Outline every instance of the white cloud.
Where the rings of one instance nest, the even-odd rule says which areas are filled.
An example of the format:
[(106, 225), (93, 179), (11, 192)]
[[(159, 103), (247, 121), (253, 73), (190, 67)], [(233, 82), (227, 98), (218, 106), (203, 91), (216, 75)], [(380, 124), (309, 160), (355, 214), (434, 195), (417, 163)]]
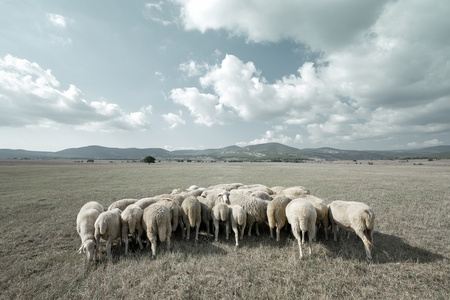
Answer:
[(283, 134), (282, 132), (285, 128), (286, 127), (279, 125), (277, 125), (272, 128), (272, 130), (268, 130), (259, 138), (253, 140), (249, 142), (240, 142), (235, 145), (243, 147), (244, 146), (253, 145), (267, 143), (273, 143), (273, 142), (285, 144), (291, 144), (297, 140)]
[(145, 4), (144, 12), (144, 16), (148, 19), (154, 22), (159, 23), (166, 26), (173, 24), (173, 22), (167, 16), (168, 10), (170, 10), (169, 5), (168, 7), (169, 2), (158, 1), (160, 2), (150, 2)]
[(251, 42), (277, 42), (284, 39), (288, 39), (309, 45), (314, 49), (324, 50), (348, 44), (364, 33), (377, 19), (382, 11), (386, 1), (379, 1), (375, 0), (369, 1), (347, 0), (336, 1), (332, 0), (320, 1), (297, 0), (267, 1), (251, 1), (229, 0), (208, 1), (196, 0), (176, 0), (180, 6), (180, 15), (185, 28), (189, 30), (197, 30), (204, 32), (210, 29), (215, 30), (224, 29), (234, 35), (244, 36)]
[(185, 121), (182, 117), (182, 112), (183, 111), (179, 110), (178, 114), (171, 113), (165, 114), (162, 115), (163, 119), (171, 125), (168, 127), (172, 129), (177, 127), (178, 126), (185, 125), (186, 122)]
[(209, 66), (206, 64), (199, 64), (196, 62), (192, 60), (189, 61), (185, 63), (181, 63), (179, 66), (179, 70), (180, 70), (186, 73), (188, 77), (195, 77), (199, 76), (205, 72), (205, 70), (209, 69)]
[(66, 19), (64, 16), (57, 14), (55, 14), (47, 13), (47, 17), (48, 19), (53, 25), (57, 27), (64, 28), (66, 27)]
[(60, 84), (50, 71), (43, 69), (37, 64), (7, 54), (4, 58), (0, 58), (0, 109), (2, 113), (0, 117), (0, 126), (7, 127), (41, 126), (45, 127), (57, 125), (71, 125), (79, 129), (113, 131), (118, 130), (147, 129), (150, 123), (151, 106), (144, 107), (139, 112), (125, 113), (117, 104), (109, 103), (104, 99), (100, 101), (87, 101), (83, 94), (76, 86), (72, 85), (66, 90), (60, 90)]

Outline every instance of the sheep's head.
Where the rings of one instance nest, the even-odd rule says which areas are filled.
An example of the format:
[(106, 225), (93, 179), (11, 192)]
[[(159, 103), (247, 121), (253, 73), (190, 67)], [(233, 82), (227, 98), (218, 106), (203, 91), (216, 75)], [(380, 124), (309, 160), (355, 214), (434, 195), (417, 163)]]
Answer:
[(223, 203), (230, 204), (229, 196), (229, 192), (225, 190), (223, 190), (218, 196), (219, 198)]
[(95, 241), (93, 240), (86, 240), (81, 246), (78, 251), (78, 253), (86, 253), (88, 262), (89, 261), (94, 261), (95, 259), (95, 251), (97, 246)]

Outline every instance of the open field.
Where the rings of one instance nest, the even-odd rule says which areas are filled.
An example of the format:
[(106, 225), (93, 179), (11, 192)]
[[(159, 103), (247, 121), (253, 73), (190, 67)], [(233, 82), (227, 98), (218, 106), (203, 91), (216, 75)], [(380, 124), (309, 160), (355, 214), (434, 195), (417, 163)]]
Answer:
[[(430, 164), (414, 165), (410, 163), (386, 165), (378, 164), (361, 164), (207, 163), (164, 163), (148, 165), (141, 163), (74, 163), (70, 161), (0, 161), (0, 255), (0, 299), (277, 299), (450, 299), (450, 166)], [(311, 193), (329, 202), (339, 199), (366, 202), (377, 213), (374, 238), (373, 263), (367, 266), (362, 242), (354, 236), (347, 240), (337, 242), (327, 241), (320, 234), (313, 246), (313, 256), (300, 260), (296, 241), (289, 232), (283, 231), (280, 243), (270, 239), (268, 229), (263, 230), (261, 236), (244, 237), (240, 248), (235, 249), (233, 240), (215, 242), (203, 232), (199, 243), (182, 240), (179, 231), (172, 238), (172, 251), (167, 252), (159, 245), (156, 260), (150, 260), (150, 250), (136, 251), (125, 257), (122, 250), (113, 249), (114, 263), (109, 265), (104, 259), (96, 264), (85, 264), (85, 255), (76, 254), (80, 244), (75, 225), (76, 216), (81, 206), (88, 201), (97, 201), (106, 206), (120, 198), (140, 198), (168, 192), (175, 188), (186, 188), (193, 184), (201, 186), (230, 182), (259, 183), (271, 186), (286, 186), (301, 185), (310, 189)]]

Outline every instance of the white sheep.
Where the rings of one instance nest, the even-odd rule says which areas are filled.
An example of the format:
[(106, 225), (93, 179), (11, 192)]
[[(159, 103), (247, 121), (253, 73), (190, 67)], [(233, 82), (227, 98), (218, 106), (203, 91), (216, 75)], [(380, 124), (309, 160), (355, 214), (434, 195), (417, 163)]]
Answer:
[(229, 219), (229, 208), (227, 204), (225, 203), (220, 202), (216, 204), (215, 204), (213, 208), (212, 209), (211, 215), (215, 228), (215, 240), (217, 243), (218, 239), (220, 221), (224, 223), (226, 228), (226, 238), (228, 241), (229, 237), (230, 224)]
[(239, 231), (240, 229), (241, 233), (240, 239), (242, 239), (244, 234), (244, 231), (246, 226), (247, 218), (247, 214), (243, 208), (239, 205), (228, 205), (229, 209), (229, 220), (234, 233), (235, 233), (235, 239), (236, 247), (240, 246), (239, 245)]
[(207, 190), (222, 190), (224, 189), (228, 191), (239, 188), (240, 187), (244, 185), (245, 184), (239, 183), (230, 183), (228, 184), (219, 184), (211, 186), (208, 187)]
[(111, 210), (117, 208), (123, 211), (128, 205), (136, 203), (138, 200), (139, 199), (126, 198), (128, 199), (124, 199), (118, 200), (112, 203), (108, 208), (108, 210)]
[(286, 222), (286, 206), (291, 202), (291, 198), (283, 195), (277, 195), (273, 200), (268, 203), (267, 210), (267, 216), (270, 229), (270, 237), (273, 238), (273, 229), (276, 225), (276, 241), (280, 241), (280, 231), (284, 226)]
[(139, 244), (141, 251), (143, 248), (141, 237), (144, 231), (142, 224), (143, 209), (135, 204), (131, 204), (125, 208), (125, 210), (121, 213), (122, 223), (122, 238), (125, 242), (125, 255), (129, 254), (128, 253), (129, 243), (128, 236), (129, 234), (133, 235), (136, 234), (136, 239)]
[(190, 228), (195, 226), (196, 230), (195, 241), (198, 242), (198, 237), (199, 229), (201, 221), (201, 205), (197, 197), (193, 196), (189, 196), (182, 202), (181, 209), (183, 218), (183, 222), (185, 226), (186, 232), (186, 237), (188, 241), (190, 237)]
[(222, 201), (228, 204), (235, 204), (239, 205), (246, 211), (247, 215), (248, 236), (251, 236), (251, 231), (253, 224), (255, 224), (256, 230), (256, 234), (260, 236), (259, 229), (259, 224), (265, 222), (267, 219), (267, 206), (270, 201), (264, 200), (246, 195), (241, 194), (237, 193), (231, 193), (224, 190), (220, 197)]
[(294, 186), (283, 189), (280, 193), (292, 199), (299, 198), (301, 198), (309, 194), (310, 194), (309, 190), (306, 188), (302, 186)]
[(249, 194), (249, 195), (253, 197), (259, 198), (265, 200), (271, 201), (273, 199), (271, 195), (264, 191), (254, 191)]
[(315, 207), (317, 214), (316, 225), (320, 225), (321, 224), (324, 230), (325, 235), (325, 239), (328, 240), (328, 230), (329, 222), (328, 211), (328, 207), (323, 199), (321, 199), (312, 195), (307, 195), (303, 197), (303, 198), (309, 201)]
[(162, 199), (155, 197), (145, 197), (147, 198), (142, 198), (138, 200), (135, 204), (141, 208), (143, 210), (149, 206)]
[(97, 202), (92, 201), (85, 204), (80, 210), (77, 216), (76, 223), (78, 233), (81, 239), (81, 246), (78, 251), (78, 253), (86, 253), (88, 261), (95, 260), (95, 253), (97, 245), (94, 238), (95, 229), (94, 225), (97, 218), (104, 210), (103, 206)]
[(172, 232), (170, 216), (170, 210), (164, 205), (160, 203), (156, 203), (149, 206), (144, 210), (142, 222), (145, 229), (147, 233), (147, 236), (151, 244), (152, 254), (152, 258), (156, 258), (156, 250), (158, 236), (161, 242), (166, 242), (167, 250), (170, 250), (171, 244), (171, 232)]
[(364, 243), (367, 261), (372, 261), (371, 250), (373, 243), (373, 234), (375, 222), (375, 214), (372, 208), (364, 203), (338, 200), (332, 202), (328, 205), (329, 213), (329, 217), (334, 235), (334, 240), (337, 241), (337, 232), (339, 228), (349, 231), (354, 231), (361, 239)]
[(316, 223), (316, 219), (317, 215), (316, 210), (312, 204), (308, 201), (304, 199), (297, 199), (290, 202), (286, 207), (286, 216), (289, 223), (291, 225), (292, 231), (298, 243), (300, 255), (300, 258), (303, 258), (303, 254), (301, 244), (305, 244), (305, 233), (308, 232), (309, 244), (309, 256), (312, 252), (312, 240), (315, 235)]
[(178, 202), (172, 199), (168, 198), (164, 198), (156, 202), (165, 205), (169, 210), (171, 214), (172, 233), (173, 232), (175, 232), (178, 227), (179, 222), (181, 217), (181, 207), (178, 203)]
[(212, 210), (216, 203), (216, 201), (211, 197), (207, 197), (205, 198), (201, 196), (200, 196), (196, 198), (199, 200), (201, 207), (201, 215), (202, 223), (204, 223), (206, 227), (207, 233), (208, 238), (210, 234), (210, 224), (213, 219), (212, 218)]
[(275, 187), (270, 187), (271, 190), (276, 194), (281, 194), (281, 191), (287, 188), (283, 186), (273, 186)]
[[(111, 248), (113, 241), (121, 237), (121, 215), (122, 211), (117, 208), (100, 213), (94, 225), (95, 229), (95, 239), (98, 246), (101, 239), (106, 240), (107, 259), (112, 262)], [(99, 251), (99, 247), (97, 247), (97, 252)]]

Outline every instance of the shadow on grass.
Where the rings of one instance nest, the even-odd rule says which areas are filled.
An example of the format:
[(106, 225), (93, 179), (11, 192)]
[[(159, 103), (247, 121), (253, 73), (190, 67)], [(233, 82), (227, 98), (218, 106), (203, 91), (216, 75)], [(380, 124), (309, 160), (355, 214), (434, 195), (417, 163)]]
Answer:
[[(394, 235), (386, 234), (379, 232), (374, 232), (374, 246), (372, 250), (373, 263), (377, 264), (415, 262), (418, 263), (426, 263), (433, 262), (445, 259), (446, 257), (421, 248), (410, 245), (404, 241), (404, 239)], [(333, 239), (331, 234), (328, 241), (321, 240), (320, 242), (327, 248), (332, 257), (340, 257), (351, 260), (356, 259), (365, 260), (365, 252), (363, 243), (360, 238), (353, 234), (351, 234), (349, 239), (343, 238), (334, 243)]]

